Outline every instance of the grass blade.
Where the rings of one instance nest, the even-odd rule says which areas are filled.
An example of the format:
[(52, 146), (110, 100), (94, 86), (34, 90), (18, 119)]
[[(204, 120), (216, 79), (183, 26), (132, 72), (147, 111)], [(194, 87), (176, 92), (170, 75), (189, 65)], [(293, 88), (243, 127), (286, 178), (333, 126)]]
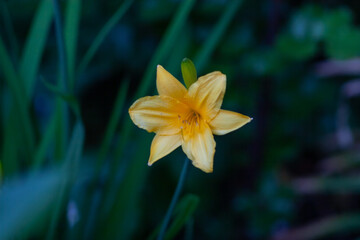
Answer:
[(190, 218), (193, 214), (197, 207), (199, 203), (199, 197), (195, 195), (189, 194), (188, 194), (180, 201), (176, 209), (175, 210), (176, 217), (166, 233), (165, 238), (166, 239), (173, 239), (176, 235)]
[(69, 88), (71, 92), (74, 90), (75, 72), (75, 64), (76, 60), (77, 44), (79, 24), (81, 13), (81, 7), (82, 3), (81, 0), (70, 0), (72, 1), (67, 1), (67, 5), (65, 15), (65, 25), (64, 32), (66, 51), (67, 61), (68, 65), (67, 67), (68, 71), (69, 83)]
[[(124, 106), (126, 98), (126, 94), (128, 90), (129, 86), (129, 82), (126, 78), (120, 86), (117, 95), (114, 106), (113, 111), (111, 115), (109, 123), (108, 123), (104, 138), (101, 144), (97, 160), (97, 164), (95, 170), (94, 179), (94, 183), (98, 182), (101, 169), (102, 169), (102, 165), (110, 147), (111, 140), (113, 139)], [(96, 217), (100, 202), (102, 191), (102, 189), (98, 189), (95, 187), (92, 200), (91, 207), (89, 211), (89, 217), (87, 218), (87, 222), (85, 230), (85, 239), (89, 238), (95, 225)]]
[(26, 144), (25, 149), (27, 150), (28, 156), (32, 156), (32, 153), (34, 149), (35, 141), (35, 137), (31, 122), (30, 115), (28, 111), (25, 90), (8, 56), (5, 47), (1, 38), (0, 39), (0, 68), (3, 70), (4, 78), (14, 98), (16, 108), (18, 112), (18, 118), (20, 119), (23, 130), (23, 137)]
[(62, 23), (62, 19), (59, 4), (57, 0), (53, 0), (53, 4), (54, 16), (55, 23), (56, 39), (58, 52), (59, 60), (59, 68), (60, 80), (59, 85), (60, 89), (67, 93), (68, 89), (68, 75), (66, 51), (65, 47), (63, 30)]
[(69, 173), (68, 178), (65, 179), (64, 178), (59, 191), (56, 195), (58, 200), (51, 219), (49, 231), (46, 239), (54, 239), (55, 231), (59, 220), (60, 214), (64, 206), (66, 198), (73, 182), (74, 182), (78, 170), (83, 148), (85, 134), (83, 124), (79, 121), (75, 126), (73, 132), (72, 138), (69, 146), (65, 160), (65, 172)]
[[(110, 208), (108, 212), (104, 209), (109, 207), (104, 205), (103, 211), (109, 214), (108, 215), (102, 216), (100, 221), (103, 223), (99, 230), (97, 237), (100, 239), (131, 239), (131, 235), (132, 235), (136, 225), (136, 219), (139, 213), (138, 204), (139, 197), (142, 191), (144, 181), (145, 181), (147, 166), (144, 161), (148, 156), (148, 151), (136, 151), (129, 166), (123, 171), (124, 176), (120, 184), (116, 184), (116, 180), (110, 185), (117, 188), (110, 191), (115, 191), (116, 195), (115, 199), (108, 202), (111, 203)], [(139, 138), (143, 144), (149, 145), (151, 141), (151, 136), (145, 132), (139, 134)]]
[(15, 34), (14, 27), (12, 22), (11, 15), (10, 15), (6, 1), (0, 1), (0, 6), (3, 18), (5, 32), (6, 32), (8, 42), (10, 46), (10, 51), (11, 49), (10, 55), (12, 58), (15, 64), (16, 65), (18, 58), (19, 49), (19, 45)]
[(196, 66), (199, 71), (202, 71), (205, 66), (207, 61), (209, 61), (212, 53), (219, 42), (221, 38), (224, 34), (229, 24), (235, 15), (235, 14), (239, 7), (242, 2), (242, 0), (234, 0), (229, 4), (228, 4), (223, 14), (220, 19), (217, 23), (215, 27), (210, 36), (199, 53), (197, 55), (194, 61)]
[(118, 125), (120, 117), (124, 107), (126, 96), (129, 86), (129, 81), (125, 80), (121, 85), (118, 91), (118, 92), (113, 110), (109, 123), (107, 126), (106, 132), (103, 140), (101, 145), (98, 157), (97, 168), (95, 169), (100, 169), (101, 166), (103, 162), (110, 147), (110, 144), (113, 137), (115, 133), (117, 125)]
[(108, 34), (127, 11), (132, 3), (134, 1), (132, 0), (126, 0), (118, 9), (114, 14), (108, 21), (101, 30), (84, 56), (80, 62), (77, 72), (79, 74), (81, 74), (86, 68), (94, 56), (100, 46)]
[(18, 138), (18, 132), (13, 130), (16, 125), (19, 125), (19, 119), (17, 119), (15, 114), (8, 116), (10, 117), (6, 120), (12, 125), (5, 125), (3, 126), (4, 132), (4, 138), (2, 152), (3, 168), (3, 172), (6, 176), (10, 176), (16, 173), (16, 169), (17, 170), (19, 165), (18, 158), (18, 154), (19, 154), (17, 146)]
[[(174, 213), (175, 217), (175, 218), (172, 223), (168, 230), (167, 230), (165, 235), (165, 239), (173, 239), (176, 235), (187, 222), (191, 217), (196, 209), (199, 203), (199, 197), (195, 195), (191, 194), (188, 194), (182, 198), (176, 206)], [(161, 226), (160, 224), (152, 233), (149, 237), (148, 240), (152, 240), (156, 239), (156, 235), (157, 236)]]
[(41, 139), (41, 140), (36, 150), (34, 160), (33, 166), (33, 170), (36, 171), (41, 167), (45, 159), (46, 154), (50, 146), (51, 142), (55, 141), (54, 140), (54, 136), (57, 124), (57, 122), (56, 122), (58, 118), (59, 117), (55, 116), (56, 112), (54, 114), (49, 121), (49, 122), (45, 130), (45, 132)]
[(188, 1), (183, 1), (168, 27), (158, 47), (146, 69), (144, 75), (137, 91), (136, 92), (135, 97), (136, 99), (145, 95), (149, 90), (152, 83), (153, 75), (156, 69), (156, 67), (160, 62), (164, 60), (164, 57), (168, 55), (172, 48), (175, 44), (178, 36), (185, 23), (189, 13), (193, 6), (195, 1), (193, 0), (186, 0)]
[(24, 48), (22, 56), (20, 60), (19, 73), (21, 78), (24, 82), (24, 86), (26, 90), (26, 94), (29, 99), (32, 97), (33, 91), (34, 86), (42, 55), (44, 50), (47, 37), (50, 29), (53, 12), (51, 0), (42, 0), (38, 8), (31, 26), (31, 29), (28, 35)]

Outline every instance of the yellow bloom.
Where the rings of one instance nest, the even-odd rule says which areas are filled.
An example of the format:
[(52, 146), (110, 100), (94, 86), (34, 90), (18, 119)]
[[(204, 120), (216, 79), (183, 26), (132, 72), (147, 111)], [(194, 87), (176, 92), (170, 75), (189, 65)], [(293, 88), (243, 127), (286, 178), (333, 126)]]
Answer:
[(181, 145), (188, 158), (192, 161), (193, 165), (208, 173), (213, 172), (213, 161), (215, 150), (215, 143), (213, 135), (222, 135), (235, 130), (252, 120), (247, 116), (237, 113), (220, 109), (225, 92), (226, 84), (226, 76), (219, 71), (213, 72), (201, 77), (187, 89), (174, 77), (161, 66), (157, 66), (157, 88), (159, 95), (140, 98), (130, 107), (129, 112), (132, 121), (139, 127), (156, 134), (152, 142), (148, 164), (149, 166), (158, 160), (170, 153)]

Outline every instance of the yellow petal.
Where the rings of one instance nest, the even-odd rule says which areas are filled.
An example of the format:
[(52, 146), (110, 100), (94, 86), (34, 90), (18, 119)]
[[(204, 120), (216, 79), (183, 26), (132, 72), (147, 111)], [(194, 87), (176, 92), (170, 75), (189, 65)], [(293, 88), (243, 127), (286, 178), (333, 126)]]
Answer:
[(176, 134), (180, 132), (179, 118), (179, 114), (188, 111), (188, 106), (177, 100), (170, 97), (164, 96), (153, 96), (149, 97), (144, 97), (139, 99), (130, 107), (129, 112), (130, 116), (132, 120), (137, 126), (146, 130), (149, 132), (155, 132), (164, 135), (171, 135)]
[(167, 155), (173, 151), (178, 147), (181, 145), (181, 135), (179, 134), (166, 136), (157, 134), (154, 138), (152, 142), (149, 160), (147, 165), (151, 166), (153, 163)]
[(169, 96), (179, 100), (183, 99), (184, 96), (187, 92), (186, 88), (173, 76), (160, 65), (158, 65), (157, 68), (157, 88), (159, 95)]
[(235, 130), (241, 127), (252, 120), (250, 117), (235, 112), (224, 110), (220, 110), (217, 116), (210, 122), (210, 126), (212, 130), (213, 134), (219, 135), (223, 135)]
[(200, 113), (204, 119), (209, 120), (213, 119), (217, 114), (221, 106), (223, 98), (225, 93), (226, 83), (226, 76), (220, 72), (216, 71), (208, 74), (199, 78), (198, 81), (192, 84), (188, 92), (188, 95), (190, 99), (190, 103), (194, 109)]
[(213, 137), (212, 132), (209, 126), (204, 122), (199, 124), (197, 129), (194, 129), (193, 134), (189, 137), (184, 137), (183, 135), (182, 141), (183, 139), (182, 146), (183, 150), (186, 154), (189, 159), (192, 160), (193, 165), (198, 168), (207, 173), (211, 173), (213, 170), (213, 161), (215, 152), (215, 148), (216, 144)]

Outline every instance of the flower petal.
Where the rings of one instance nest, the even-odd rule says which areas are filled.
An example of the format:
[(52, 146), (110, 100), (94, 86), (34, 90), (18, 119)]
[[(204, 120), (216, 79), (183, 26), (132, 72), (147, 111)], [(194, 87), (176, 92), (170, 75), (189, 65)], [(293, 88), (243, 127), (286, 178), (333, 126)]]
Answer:
[(139, 99), (130, 107), (129, 112), (130, 116), (132, 120), (137, 126), (146, 130), (149, 132), (155, 132), (159, 134), (166, 135), (171, 135), (176, 134), (180, 132), (179, 118), (179, 114), (181, 114), (188, 111), (188, 106), (181, 102), (173, 98), (165, 96), (152, 96), (148, 97), (144, 97)]
[(183, 137), (182, 147), (187, 156), (192, 162), (194, 166), (198, 168), (207, 173), (211, 173), (213, 170), (213, 161), (215, 152), (215, 148), (216, 144), (210, 128), (204, 121), (198, 125), (197, 129), (194, 129), (193, 133), (190, 137), (184, 136)]
[(214, 118), (217, 114), (222, 104), (222, 101), (225, 93), (226, 83), (226, 76), (220, 72), (216, 71), (208, 74), (199, 78), (198, 81), (192, 84), (188, 92), (188, 96), (190, 97), (190, 102), (194, 108), (201, 114), (204, 119), (210, 120)]
[(166, 136), (157, 134), (154, 138), (151, 145), (150, 157), (149, 158), (148, 164), (150, 167), (153, 163), (167, 155), (173, 151), (182, 144), (181, 138), (181, 134), (172, 135)]
[(220, 110), (218, 114), (209, 124), (212, 130), (213, 134), (219, 135), (223, 135), (235, 130), (241, 127), (252, 120), (253, 119), (249, 117), (235, 112), (224, 110)]
[(158, 65), (157, 68), (157, 88), (159, 95), (169, 96), (179, 100), (183, 99), (184, 96), (187, 92), (186, 88), (172, 75), (167, 71), (160, 65)]

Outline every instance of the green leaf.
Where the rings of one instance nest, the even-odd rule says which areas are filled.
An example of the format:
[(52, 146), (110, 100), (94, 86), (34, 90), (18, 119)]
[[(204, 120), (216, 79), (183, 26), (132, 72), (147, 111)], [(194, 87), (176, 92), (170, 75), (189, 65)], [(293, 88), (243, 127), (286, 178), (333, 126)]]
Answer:
[(118, 92), (115, 102), (112, 114), (111, 115), (109, 123), (108, 123), (104, 138), (101, 144), (98, 159), (97, 169), (100, 169), (103, 161), (110, 147), (110, 145), (111, 141), (115, 134), (116, 129), (119, 123), (119, 120), (123, 111), (124, 106), (127, 92), (129, 87), (129, 82), (128, 80), (124, 80), (119, 89)]
[(316, 52), (317, 48), (317, 42), (314, 40), (308, 37), (309, 38), (300, 38), (298, 39), (289, 34), (282, 34), (278, 36), (278, 37), (275, 44), (276, 44), (276, 48), (284, 57), (289, 59), (292, 60), (296, 60), (301, 61), (306, 60), (314, 56)]
[(339, 8), (328, 13), (325, 17), (325, 51), (328, 57), (338, 59), (344, 59), (356, 57), (360, 55), (360, 30), (352, 25), (353, 17), (351, 11), (347, 8)]
[(1, 14), (3, 18), (3, 27), (5, 31), (5, 41), (8, 40), (9, 48), (10, 48), (9, 53), (9, 54), (14, 61), (15, 66), (17, 64), (19, 49), (18, 41), (15, 33), (13, 21), (11, 15), (9, 11), (8, 6), (6, 1), (0, 1), (0, 8)]
[(342, 30), (344, 27), (346, 28), (352, 25), (353, 18), (352, 13), (348, 8), (339, 8), (331, 11), (327, 13), (324, 17), (325, 25), (325, 31), (326, 37), (331, 37), (334, 35), (338, 34), (340, 29)]
[(64, 170), (68, 175), (67, 177), (62, 179), (61, 185), (55, 194), (57, 201), (55, 208), (53, 209), (53, 213), (47, 235), (47, 239), (54, 239), (55, 233), (56, 228), (59, 220), (60, 214), (64, 206), (66, 198), (71, 188), (71, 187), (75, 180), (78, 173), (83, 147), (85, 134), (83, 124), (79, 120), (74, 127), (72, 136), (64, 163)]
[(38, 8), (33, 21), (31, 25), (31, 28), (26, 41), (23, 52), (20, 62), (19, 73), (21, 78), (24, 82), (24, 84), (28, 99), (31, 99), (33, 93), (33, 89), (35, 85), (36, 76), (38, 72), (39, 67), (45, 46), (46, 40), (49, 33), (50, 28), (53, 15), (53, 11), (52, 4), (51, 0), (42, 0)]
[(35, 154), (33, 166), (33, 170), (36, 171), (41, 167), (45, 159), (46, 154), (49, 150), (51, 142), (53, 142), (55, 138), (55, 132), (57, 124), (57, 121), (58, 117), (56, 116), (57, 112), (55, 110), (55, 112), (51, 117), (46, 127), (45, 131), (35, 152)]
[(273, 48), (271, 49), (260, 49), (256, 51), (251, 53), (248, 57), (244, 57), (244, 63), (241, 65), (244, 69), (244, 71), (251, 72), (256, 76), (262, 76), (276, 73), (280, 71), (282, 71), (284, 65), (283, 61), (283, 57), (279, 54), (279, 52), (275, 50)]
[[(166, 240), (169, 239), (173, 239), (187, 222), (193, 215), (199, 203), (199, 197), (195, 195), (191, 194), (188, 194), (182, 198), (177, 204), (173, 214), (175, 215), (174, 219), (170, 226), (166, 232), (165, 237)], [(161, 222), (151, 234), (148, 238), (148, 240), (152, 240), (155, 239), (159, 232), (161, 226)]]
[(77, 72), (79, 74), (81, 74), (86, 68), (90, 62), (92, 60), (98, 49), (104, 40), (110, 32), (114, 27), (127, 11), (131, 5), (133, 1), (134, 0), (125, 0), (127, 1), (123, 2), (114, 14), (107, 22), (96, 37), (95, 39), (86, 53), (80, 62)]
[(68, 75), (69, 79), (69, 86), (71, 93), (74, 88), (75, 74), (75, 67), (77, 48), (77, 43), (79, 26), (79, 22), (81, 14), (81, 7), (82, 3), (81, 0), (72, 0), (67, 2), (65, 17), (65, 21), (64, 34), (66, 50)]
[(139, 98), (143, 96), (148, 92), (150, 87), (153, 82), (153, 75), (157, 65), (164, 60), (165, 56), (168, 56), (170, 51), (171, 51), (176, 42), (177, 38), (180, 33), (192, 8), (195, 2), (194, 0), (187, 0), (183, 1), (181, 5), (172, 19), (161, 41), (145, 71), (144, 75), (138, 88), (135, 94), (135, 98)]
[(330, 58), (341, 59), (346, 59), (360, 56), (360, 30), (356, 28), (352, 27), (343, 27), (335, 33), (327, 37), (325, 43), (325, 50), (327, 54)]
[(191, 85), (197, 81), (197, 75), (195, 66), (191, 60), (187, 58), (184, 58), (181, 63), (181, 69), (184, 81), (187, 88), (189, 89)]
[(69, 105), (73, 111), (76, 116), (79, 116), (80, 112), (78, 104), (76, 97), (71, 94), (66, 93), (59, 87), (50, 83), (43, 79), (42, 80), (42, 81), (48, 90), (49, 90), (62, 99), (69, 104)]
[(307, 5), (295, 13), (294, 14), (291, 19), (288, 28), (288, 32), (291, 36), (297, 40), (305, 40), (318, 41), (323, 39), (325, 32), (325, 22), (324, 17), (326, 13), (322, 6), (315, 5), (309, 4), (311, 5)]
[(58, 170), (47, 170), (47, 171), (33, 175), (28, 177), (15, 179), (4, 183), (1, 187), (0, 192), (0, 224), (1, 228), (0, 235), (0, 239), (25, 239), (29, 238), (41, 229), (39, 227), (46, 223), (49, 218), (49, 213), (52, 209), (56, 201), (57, 192), (60, 185), (61, 179), (65, 177), (65, 173)]
[(18, 118), (21, 122), (21, 126), (23, 129), (23, 138), (25, 141), (26, 146), (25, 147), (29, 156), (32, 156), (32, 152), (34, 148), (35, 143), (35, 139), (33, 127), (31, 121), (29, 112), (27, 106), (27, 102), (25, 90), (23, 85), (19, 78), (9, 57), (1, 37), (0, 38), (0, 69), (2, 69), (5, 81), (10, 89), (11, 92), (14, 99), (17, 115), (10, 114), (10, 116)]
[(206, 64), (209, 60), (211, 57), (212, 53), (224, 34), (228, 26), (235, 15), (240, 5), (243, 1), (241, 0), (233, 0), (228, 4), (224, 12), (219, 20), (215, 26), (211, 34), (208, 38), (204, 44), (204, 45), (197, 55), (194, 61), (196, 64), (198, 71), (202, 71)]
[(171, 225), (167, 231), (165, 235), (165, 239), (173, 239), (181, 229), (187, 221), (188, 221), (195, 211), (199, 203), (199, 197), (195, 195), (191, 194), (189, 194), (182, 198), (182, 199), (178, 204), (178, 205), (173, 213), (177, 215), (176, 216)]

